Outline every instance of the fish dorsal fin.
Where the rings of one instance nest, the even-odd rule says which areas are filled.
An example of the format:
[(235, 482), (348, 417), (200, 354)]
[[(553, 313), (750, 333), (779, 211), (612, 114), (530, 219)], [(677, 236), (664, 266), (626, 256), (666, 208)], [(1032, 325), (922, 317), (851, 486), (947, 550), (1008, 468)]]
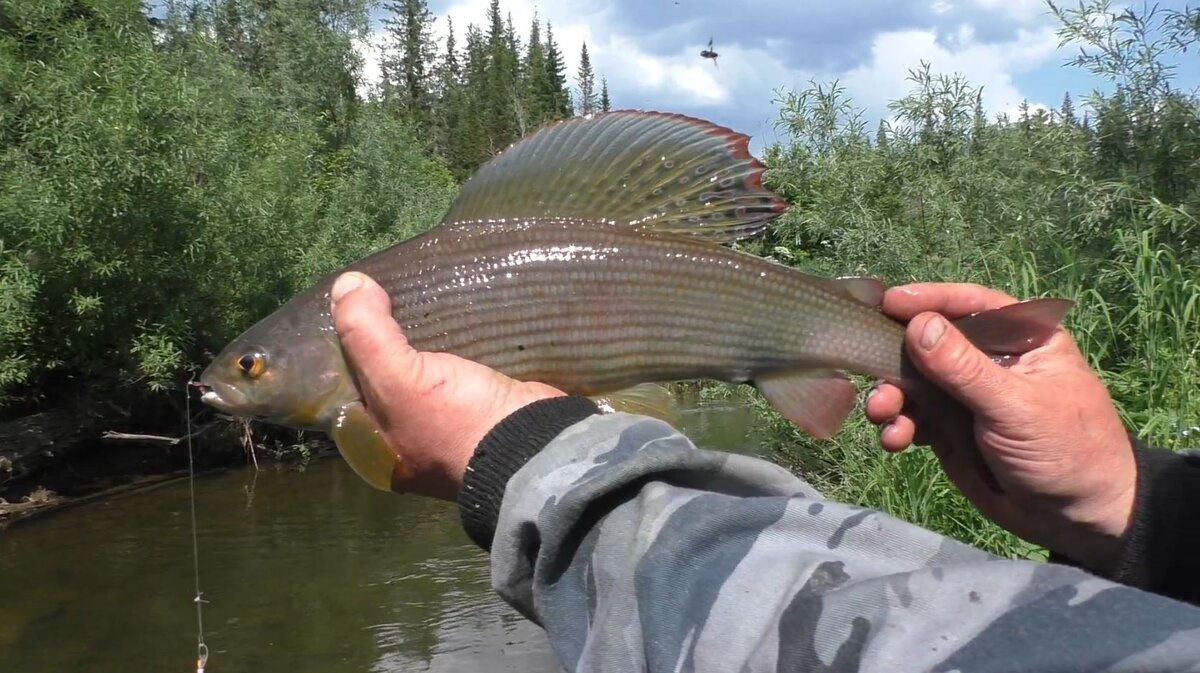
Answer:
[(842, 277), (833, 279), (821, 279), (827, 290), (854, 300), (871, 307), (876, 308), (881, 306), (885, 290), (883, 283), (878, 279), (867, 277)]
[(747, 136), (705, 121), (676, 114), (627, 110), (577, 117), (548, 126), (520, 140), (484, 165), (466, 182), (443, 220), (443, 224), (466, 224), (473, 221), (515, 218), (575, 218), (633, 226), (658, 233), (683, 234), (723, 243), (757, 234), (786, 209), (786, 202), (762, 186), (763, 165), (749, 154)]

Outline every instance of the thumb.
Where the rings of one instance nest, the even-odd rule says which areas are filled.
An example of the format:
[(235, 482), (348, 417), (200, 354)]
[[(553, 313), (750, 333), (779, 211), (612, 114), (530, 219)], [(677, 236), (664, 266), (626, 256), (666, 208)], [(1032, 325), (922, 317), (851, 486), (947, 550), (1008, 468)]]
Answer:
[(944, 317), (936, 313), (926, 312), (919, 315), (909, 323), (906, 332), (907, 349), (917, 369), (934, 384), (974, 412), (987, 413), (997, 410), (1009, 396), (1015, 384), (1012, 375), (997, 364), (986, 354), (977, 348), (952, 324)]
[(335, 329), (348, 364), (370, 398), (383, 391), (374, 390), (371, 377), (376, 377), (398, 390), (388, 391), (394, 393), (403, 389), (416, 378), (418, 354), (411, 346), (392, 315), (390, 299), (386, 292), (366, 274), (348, 271), (337, 278), (330, 292), (332, 315)]

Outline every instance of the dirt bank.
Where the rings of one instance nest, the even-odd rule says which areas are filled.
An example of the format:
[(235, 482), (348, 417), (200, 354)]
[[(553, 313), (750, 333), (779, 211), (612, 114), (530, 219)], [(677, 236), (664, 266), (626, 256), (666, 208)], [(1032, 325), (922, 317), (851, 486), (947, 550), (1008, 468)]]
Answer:
[[(0, 529), (16, 520), (65, 505), (84, 502), (105, 493), (150, 485), (188, 474), (187, 423), (170, 409), (147, 409), (137, 415), (119, 410), (71, 406), (25, 414), (0, 421)], [(256, 427), (248, 444), (244, 426), (201, 411), (190, 431), (196, 471), (203, 472), (259, 461), (289, 461), (329, 452), (332, 448), (323, 440), (310, 437), (301, 444), (295, 434)]]

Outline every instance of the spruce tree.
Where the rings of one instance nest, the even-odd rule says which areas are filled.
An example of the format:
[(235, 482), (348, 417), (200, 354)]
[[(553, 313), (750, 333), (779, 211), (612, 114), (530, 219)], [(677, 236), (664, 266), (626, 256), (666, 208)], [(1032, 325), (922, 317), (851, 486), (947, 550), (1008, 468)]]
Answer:
[(540, 126), (551, 118), (551, 97), (547, 95), (550, 85), (546, 65), (545, 50), (541, 39), (539, 18), (535, 15), (531, 27), (527, 50), (523, 66), (525, 90), (525, 110), (531, 125)]
[(513, 41), (500, 12), (499, 0), (491, 0), (488, 12), (488, 29), (486, 37), (486, 76), (483, 91), (482, 107), (478, 111), (482, 117), (488, 152), (494, 154), (509, 145), (518, 136), (518, 118), (514, 111), (519, 92), (517, 79), (518, 57), (513, 48)]
[(602, 86), (600, 100), (600, 105), (601, 111), (606, 112), (610, 111), (611, 105), (607, 83), (606, 78), (602, 78)]
[(463, 93), (461, 68), (459, 62), (452, 18), (447, 16), (447, 36), (445, 46), (445, 53), (437, 69), (436, 99), (433, 111), (432, 121), (435, 143), (435, 151), (452, 166), (458, 165), (454, 137), (457, 132), (463, 116)]
[(1066, 92), (1060, 110), (1061, 119), (1063, 124), (1073, 126), (1077, 124), (1077, 119), (1075, 115), (1073, 101), (1069, 92)]
[(577, 73), (577, 83), (579, 95), (576, 113), (582, 115), (590, 114), (596, 111), (597, 105), (597, 98), (595, 92), (594, 74), (585, 40), (581, 49), (580, 63)]
[(383, 6), (390, 16), (383, 21), (388, 34), (388, 42), (381, 64), (384, 101), (427, 130), (432, 127), (432, 68), (435, 58), (435, 49), (431, 36), (433, 18), (425, 0), (394, 0)]
[(546, 61), (546, 88), (544, 94), (544, 104), (550, 119), (564, 119), (572, 115), (572, 104), (565, 71), (565, 63), (561, 52), (554, 39), (552, 25), (548, 22), (546, 26), (546, 41), (544, 50)]

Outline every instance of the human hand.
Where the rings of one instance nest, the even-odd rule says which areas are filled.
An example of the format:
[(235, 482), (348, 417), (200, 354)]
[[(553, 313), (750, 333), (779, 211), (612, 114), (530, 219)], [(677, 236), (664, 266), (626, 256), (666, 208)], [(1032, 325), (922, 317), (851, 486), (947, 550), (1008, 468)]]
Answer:
[[(884, 383), (867, 399), (867, 417), (881, 427), (881, 442), (886, 450), (899, 453), (913, 443), (930, 444), (951, 480), (988, 517), (1023, 538), (1066, 555), (1099, 572), (1107, 568), (1120, 552), (1120, 539), (1129, 525), (1135, 495), (1136, 468), (1130, 442), (1106, 387), (1092, 371), (1069, 333), (1060, 325), (1047, 343), (1021, 356), (1015, 365), (1005, 369), (967, 341), (948, 320), (1017, 302), (1007, 294), (976, 285), (928, 283), (896, 287), (886, 292), (882, 311), (896, 319), (907, 322), (906, 347), (914, 366), (941, 391), (928, 398), (908, 399), (898, 387)], [(937, 395), (948, 395), (960, 404), (937, 402)]]
[(548, 385), (517, 381), (483, 365), (446, 353), (417, 352), (409, 343), (391, 313), (390, 298), (380, 286), (363, 273), (351, 272), (339, 276), (331, 291), (331, 308), (336, 331), (370, 416), (404, 466), (404, 479), (392, 479), (393, 490), (453, 500), (460, 489), (467, 465), (477, 445), (491, 429), (510, 414), (532, 402), (566, 394)]

